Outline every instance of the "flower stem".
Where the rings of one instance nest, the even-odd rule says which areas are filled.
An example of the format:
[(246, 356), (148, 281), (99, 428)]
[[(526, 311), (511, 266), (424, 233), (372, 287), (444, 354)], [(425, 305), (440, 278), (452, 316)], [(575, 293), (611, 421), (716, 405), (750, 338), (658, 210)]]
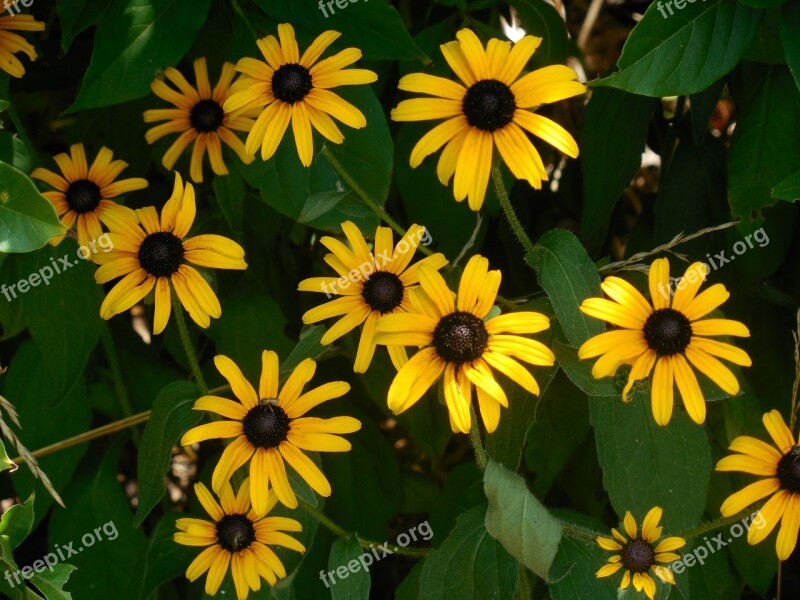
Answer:
[(492, 169), (492, 177), (496, 193), (513, 232), (525, 250), (526, 254), (534, 251), (534, 245), (526, 233), (513, 208), (510, 202), (508, 194), (502, 179), (502, 175), (499, 166), (495, 165)]
[(765, 502), (765, 500), (744, 509), (737, 514), (701, 524), (693, 528), (675, 535), (688, 540), (688, 539), (700, 536), (725, 526), (732, 524), (758, 512)]
[(471, 423), (469, 435), (471, 443), (473, 447), (477, 464), (481, 471), (485, 470), (488, 462), (486, 453), (483, 446), (478, 426), (477, 417), (473, 405), (470, 403), (470, 411)]
[[(133, 410), (123, 378), (119, 358), (108, 324), (103, 327), (101, 338), (103, 347), (106, 354), (114, 382), (115, 393), (122, 409), (123, 414), (126, 419), (133, 415)], [(140, 433), (137, 427), (133, 427), (133, 439), (136, 446), (138, 446), (140, 439)]]
[[(333, 521), (317, 508), (305, 500), (298, 497), (299, 503), (308, 514), (336, 535), (343, 538), (355, 535), (361, 547), (365, 548), (378, 547), (382, 546), (382, 544), (362, 538), (346, 530)], [(388, 544), (384, 547), (391, 549), (392, 553), (413, 557), (422, 558), (428, 555), (428, 549), (424, 548), (389, 547)]]
[(208, 395), (208, 389), (202, 374), (196, 354), (190, 339), (182, 307), (179, 300), (175, 294), (172, 294), (172, 300), (173, 310), (183, 346), (194, 378), (203, 395)]
[(594, 542), (598, 536), (602, 535), (602, 534), (587, 528), (576, 525), (573, 523), (561, 520), (562, 530), (565, 536), (575, 540)]

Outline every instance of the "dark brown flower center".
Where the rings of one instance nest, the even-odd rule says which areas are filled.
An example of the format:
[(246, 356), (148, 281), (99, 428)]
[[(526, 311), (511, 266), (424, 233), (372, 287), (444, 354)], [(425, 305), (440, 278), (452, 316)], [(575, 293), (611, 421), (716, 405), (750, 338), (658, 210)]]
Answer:
[(469, 124), (484, 131), (494, 131), (507, 125), (512, 121), (516, 107), (514, 95), (507, 85), (494, 79), (477, 81), (467, 91), (463, 99), (462, 110)]
[(362, 296), (364, 300), (374, 311), (378, 311), (382, 313), (389, 313), (399, 306), (403, 299), (404, 291), (403, 283), (397, 275), (386, 271), (377, 271), (371, 275), (367, 281), (363, 284)]
[(249, 410), (242, 421), (244, 434), (252, 445), (257, 448), (272, 448), (276, 447), (285, 440), (290, 429), (290, 420), (284, 409), (269, 400), (262, 399), (259, 404)]
[(168, 277), (175, 273), (184, 261), (184, 248), (180, 239), (170, 232), (156, 232), (147, 236), (140, 245), (138, 255), (139, 263), (144, 270), (155, 277)]
[(219, 546), (231, 553), (235, 553), (248, 548), (256, 540), (256, 534), (254, 526), (251, 520), (244, 515), (238, 514), (231, 514), (223, 517), (216, 525), (217, 541)]
[(488, 334), (484, 322), (470, 313), (460, 311), (444, 316), (438, 323), (433, 334), (433, 346), (441, 358), (448, 362), (459, 364), (473, 361), (482, 356), (487, 346), (488, 340)]
[(779, 460), (777, 468), (777, 474), (781, 488), (796, 494), (800, 494), (800, 446), (796, 445)]
[(630, 571), (636, 573), (642, 573), (648, 570), (655, 562), (655, 553), (651, 544), (640, 538), (636, 538), (624, 545), (621, 554), (621, 561), (624, 567)]
[(89, 179), (80, 179), (71, 183), (65, 193), (67, 205), (74, 211), (79, 214), (91, 212), (98, 206), (102, 198), (99, 186)]
[(272, 88), (274, 96), (278, 99), (289, 104), (293, 104), (303, 99), (312, 89), (312, 78), (309, 70), (305, 67), (296, 63), (283, 65), (274, 72), (272, 79)]
[(659, 356), (668, 356), (683, 352), (689, 343), (693, 332), (690, 322), (684, 314), (671, 308), (663, 308), (655, 311), (649, 316), (644, 326), (644, 336), (648, 345)]
[(224, 112), (221, 106), (213, 100), (206, 99), (200, 101), (191, 109), (190, 116), (190, 122), (192, 127), (198, 132), (203, 133), (216, 131), (223, 123), (224, 119)]

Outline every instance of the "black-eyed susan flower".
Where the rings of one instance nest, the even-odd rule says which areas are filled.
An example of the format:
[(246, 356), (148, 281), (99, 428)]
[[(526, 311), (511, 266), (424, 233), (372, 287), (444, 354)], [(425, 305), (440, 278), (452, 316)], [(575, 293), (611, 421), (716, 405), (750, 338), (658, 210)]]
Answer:
[(621, 569), (625, 570), (620, 586), (621, 591), (625, 589), (632, 583), (635, 589), (640, 592), (644, 590), (647, 597), (653, 600), (656, 592), (656, 585), (649, 572), (651, 571), (664, 582), (674, 585), (675, 581), (671, 569), (657, 563), (669, 563), (681, 557), (673, 551), (685, 546), (685, 539), (678, 537), (666, 537), (657, 544), (663, 530), (659, 524), (662, 514), (661, 507), (654, 507), (648, 512), (643, 522), (640, 536), (636, 521), (630, 512), (626, 512), (623, 523), (626, 537), (613, 527), (611, 531), (614, 539), (600, 536), (596, 539), (599, 546), (605, 550), (617, 553), (595, 574), (600, 579), (617, 573)]
[(399, 371), (388, 391), (388, 406), (394, 413), (401, 413), (412, 406), (443, 374), (445, 398), (453, 431), (468, 432), (471, 426), (472, 385), (476, 388), (479, 407), (486, 430), (490, 433), (496, 429), (500, 418), (500, 406), (508, 407), (506, 394), (494, 377), (490, 366), (507, 376), (531, 393), (538, 395), (539, 387), (531, 373), (514, 359), (518, 359), (533, 365), (548, 366), (554, 364), (553, 352), (540, 342), (518, 335), (536, 333), (549, 328), (549, 319), (544, 315), (534, 312), (517, 312), (487, 318), (493, 306), (501, 281), (501, 274), (499, 270), (488, 271), (488, 259), (475, 255), (467, 264), (461, 278), (457, 295), (453, 294), (440, 274), (425, 264), (418, 265), (417, 272), (420, 286), (409, 293), (414, 313), (398, 313), (382, 316), (378, 322), (375, 340), (378, 344), (422, 347)]
[(776, 541), (776, 553), (779, 560), (786, 561), (795, 549), (800, 528), (800, 438), (797, 442), (777, 409), (763, 415), (763, 423), (773, 442), (774, 446), (749, 436), (739, 436), (732, 441), (729, 450), (737, 453), (719, 460), (716, 471), (737, 471), (764, 477), (726, 498), (720, 510), (723, 516), (735, 515), (746, 507), (767, 497), (771, 496), (760, 510), (758, 519), (754, 519), (748, 531), (747, 542), (754, 545), (764, 540), (778, 524), (782, 522)]
[(175, 68), (167, 68), (163, 74), (177, 89), (170, 87), (163, 79), (157, 78), (151, 83), (151, 89), (156, 96), (172, 104), (175, 108), (146, 110), (143, 118), (147, 123), (167, 121), (146, 131), (146, 139), (149, 145), (168, 134), (180, 133), (162, 158), (162, 165), (170, 171), (188, 146), (192, 145), (190, 164), (190, 178), (198, 183), (203, 181), (203, 159), (207, 150), (211, 168), (216, 175), (227, 175), (228, 171), (223, 158), (222, 144), (229, 146), (246, 165), (254, 159), (246, 153), (244, 144), (234, 131), (247, 132), (252, 128), (257, 111), (247, 111), (234, 115), (224, 109), (223, 105), (230, 95), (231, 83), (235, 75), (235, 67), (230, 63), (224, 63), (218, 82), (212, 90), (210, 83), (205, 57), (194, 60), (195, 87), (191, 86), (183, 75)]
[(279, 391), (279, 366), (277, 353), (265, 350), (262, 354), (262, 370), (257, 394), (235, 363), (228, 357), (219, 354), (214, 360), (216, 367), (229, 383), (238, 402), (215, 396), (205, 396), (197, 400), (193, 409), (213, 412), (227, 419), (197, 426), (182, 436), (181, 445), (187, 445), (212, 439), (236, 438), (224, 451), (212, 474), (212, 489), (220, 490), (238, 469), (249, 461), (251, 501), (255, 512), (260, 515), (268, 508), (268, 489), (274, 489), (279, 501), (287, 507), (296, 508), (298, 503), (284, 468), (286, 462), (319, 494), (326, 497), (331, 495), (331, 486), (323, 473), (303, 451), (345, 452), (350, 450), (351, 444), (339, 435), (360, 430), (360, 422), (355, 418), (342, 416), (325, 419), (303, 416), (311, 409), (323, 402), (343, 396), (350, 388), (348, 383), (340, 381), (327, 383), (304, 393), (303, 388), (314, 376), (316, 362), (308, 358), (297, 366)]
[(214, 234), (204, 234), (186, 239), (195, 217), (196, 209), (193, 185), (187, 182), (185, 186), (176, 172), (173, 193), (162, 209), (160, 217), (154, 206), (134, 210), (122, 207), (106, 216), (105, 223), (109, 227), (113, 250), (95, 255), (95, 261), (102, 264), (95, 273), (95, 280), (100, 284), (122, 277), (105, 298), (100, 309), (101, 318), (106, 319), (131, 308), (155, 288), (155, 312), (153, 330), (154, 334), (161, 333), (167, 324), (171, 310), (171, 288), (196, 324), (206, 329), (210, 324), (210, 318), (218, 318), (222, 311), (216, 295), (204, 278), (189, 263), (202, 267), (243, 270), (247, 267), (242, 247), (230, 239)]
[(266, 62), (247, 57), (239, 60), (235, 68), (244, 74), (232, 87), (232, 96), (225, 102), (224, 110), (234, 112), (257, 106), (262, 111), (246, 140), (246, 151), (253, 155), (260, 146), (262, 159), (267, 160), (274, 154), (290, 122), (301, 163), (308, 168), (313, 160), (313, 127), (328, 141), (339, 144), (345, 139), (332, 117), (352, 128), (359, 129), (366, 126), (366, 120), (362, 112), (330, 90), (339, 86), (368, 84), (376, 81), (378, 75), (367, 69), (344, 69), (361, 58), (361, 50), (354, 48), (348, 48), (324, 60), (319, 60), (322, 54), (341, 34), (334, 31), (326, 31), (319, 35), (301, 56), (292, 25), (281, 23), (278, 27), (278, 39), (271, 35), (256, 41)]
[(23, 52), (31, 61), (35, 61), (37, 57), (34, 47), (21, 36), (10, 31), (41, 31), (45, 30), (45, 23), (36, 21), (32, 15), (19, 14), (0, 17), (0, 69), (17, 78), (21, 78), (25, 74), (25, 69), (19, 59), (14, 55), (18, 52)]
[[(342, 316), (325, 334), (321, 340), (322, 345), (331, 343), (356, 327), (363, 324), (354, 367), (355, 372), (362, 373), (367, 370), (374, 354), (376, 345), (374, 339), (377, 320), (384, 314), (413, 311), (407, 290), (419, 284), (418, 267), (423, 264), (437, 271), (448, 263), (444, 255), (437, 253), (423, 259), (414, 264), (410, 264), (417, 247), (426, 234), (424, 226), (412, 225), (397, 245), (393, 245), (392, 229), (378, 226), (375, 236), (374, 247), (371, 251), (362, 234), (352, 222), (342, 222), (342, 229), (350, 244), (350, 249), (337, 239), (326, 236), (319, 241), (331, 252), (324, 259), (341, 277), (313, 277), (301, 281), (298, 286), (299, 291), (321, 292), (338, 298), (308, 311), (303, 316), (303, 322), (308, 324), (334, 317)], [(407, 361), (404, 346), (388, 346), (390, 356), (398, 370)]]
[[(63, 225), (68, 228), (76, 226), (79, 244), (87, 247), (90, 241), (98, 239), (103, 232), (101, 223), (106, 223), (105, 217), (119, 206), (112, 199), (128, 192), (142, 189), (148, 186), (147, 180), (140, 178), (131, 178), (114, 181), (129, 164), (121, 160), (113, 160), (113, 152), (105, 147), (101, 148), (91, 165), (88, 165), (83, 144), (75, 144), (70, 147), (70, 154), (62, 153), (53, 157), (62, 174), (42, 168), (35, 168), (30, 177), (44, 181), (56, 190), (42, 192), (54, 207)], [(63, 235), (52, 241), (56, 244), (62, 240)]]
[(580, 359), (600, 357), (591, 371), (595, 378), (610, 376), (623, 364), (631, 364), (632, 368), (621, 397), (627, 402), (630, 389), (636, 381), (646, 378), (652, 371), (651, 400), (654, 419), (660, 425), (666, 425), (670, 420), (673, 408), (673, 383), (677, 385), (685, 407), (692, 420), (699, 424), (704, 423), (706, 411), (704, 396), (690, 364), (707, 376), (723, 390), (732, 395), (739, 393), (739, 384), (734, 374), (717, 357), (741, 366), (751, 366), (751, 360), (744, 351), (732, 345), (709, 338), (709, 336), (749, 336), (749, 329), (740, 322), (727, 319), (702, 319), (728, 300), (730, 294), (722, 284), (716, 284), (701, 293), (697, 293), (709, 269), (704, 263), (697, 262), (689, 266), (671, 296), (668, 259), (662, 258), (653, 262), (649, 271), (649, 288), (652, 306), (639, 291), (623, 279), (613, 276), (607, 277), (600, 286), (609, 298), (592, 298), (584, 300), (580, 308), (585, 314), (608, 322), (621, 328), (594, 336), (579, 348)]
[(250, 498), (250, 480), (246, 478), (235, 495), (230, 484), (226, 483), (220, 490), (218, 503), (208, 489), (201, 483), (194, 485), (198, 500), (213, 521), (194, 518), (182, 518), (175, 521), (179, 531), (173, 535), (174, 541), (183, 545), (206, 548), (190, 563), (185, 576), (191, 581), (195, 581), (207, 572), (205, 590), (208, 595), (215, 595), (230, 568), (238, 600), (246, 600), (250, 590), (260, 591), (262, 577), (272, 586), (287, 574), (282, 562), (270, 546), (279, 546), (303, 553), (306, 547), (286, 532), (300, 532), (303, 526), (297, 521), (288, 517), (265, 516), (278, 502), (273, 492), (267, 496), (265, 512), (258, 513), (251, 509)]
[(573, 69), (562, 65), (549, 66), (518, 77), (542, 41), (539, 37), (525, 36), (512, 46), (511, 42), (491, 38), (485, 50), (474, 31), (463, 29), (457, 33), (457, 40), (442, 45), (441, 50), (447, 63), (464, 85), (448, 79), (421, 73), (408, 74), (399, 81), (399, 89), (434, 96), (401, 101), (390, 114), (394, 121), (446, 120), (427, 133), (412, 150), (410, 164), (415, 168), (427, 156), (445, 146), (438, 163), (437, 175), (444, 186), (455, 173), (454, 195), (457, 202), (467, 198), (470, 209), (478, 211), (483, 203), (492, 165), (494, 147), (516, 178), (527, 180), (535, 189), (541, 189), (541, 182), (548, 178), (542, 159), (525, 132), (535, 135), (570, 157), (578, 157), (578, 146), (572, 136), (560, 125), (530, 110), (544, 104), (558, 101), (585, 93), (585, 86), (576, 81), (577, 75)]

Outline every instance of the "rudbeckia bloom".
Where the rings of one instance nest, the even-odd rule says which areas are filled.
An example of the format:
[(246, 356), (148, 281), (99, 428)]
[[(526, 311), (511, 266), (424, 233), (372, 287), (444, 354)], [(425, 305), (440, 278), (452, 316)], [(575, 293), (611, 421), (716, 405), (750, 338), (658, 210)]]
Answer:
[(749, 436), (739, 436), (732, 441), (729, 450), (737, 453), (719, 460), (716, 471), (737, 471), (764, 477), (728, 497), (721, 507), (721, 514), (726, 517), (736, 514), (748, 506), (766, 497), (771, 496), (760, 510), (760, 527), (756, 526), (756, 519), (748, 530), (747, 543), (754, 545), (764, 540), (782, 520), (776, 543), (776, 552), (779, 560), (786, 561), (795, 549), (800, 525), (800, 439), (795, 443), (795, 438), (778, 411), (773, 410), (762, 416), (763, 423), (773, 442), (774, 446)]
[(359, 49), (349, 48), (318, 62), (322, 54), (341, 34), (334, 31), (326, 31), (319, 35), (301, 56), (292, 25), (280, 24), (277, 29), (280, 41), (270, 34), (256, 42), (267, 62), (247, 57), (239, 60), (235, 69), (245, 74), (233, 85), (231, 97), (225, 102), (224, 110), (234, 112), (255, 106), (262, 110), (246, 141), (246, 151), (253, 155), (260, 146), (262, 159), (267, 160), (274, 154), (290, 122), (301, 163), (308, 168), (313, 160), (312, 126), (329, 141), (336, 144), (342, 143), (345, 138), (331, 117), (355, 129), (366, 127), (366, 119), (359, 109), (329, 90), (338, 86), (368, 84), (377, 80), (377, 75), (368, 69), (344, 69), (360, 59), (362, 54)]
[(95, 273), (95, 280), (101, 284), (122, 277), (105, 298), (100, 308), (101, 318), (106, 319), (129, 309), (141, 300), (155, 287), (155, 311), (153, 333), (160, 334), (167, 324), (171, 310), (171, 286), (183, 306), (197, 325), (206, 329), (210, 324), (210, 317), (217, 318), (221, 315), (220, 303), (210, 286), (197, 270), (188, 264), (211, 268), (244, 270), (246, 266), (243, 248), (230, 239), (215, 234), (205, 234), (185, 239), (194, 220), (196, 211), (194, 190), (190, 182), (184, 187), (180, 177), (176, 172), (173, 193), (161, 211), (160, 220), (157, 210), (153, 206), (134, 210), (123, 207), (107, 216), (105, 221), (109, 228), (113, 251), (95, 254), (95, 262), (102, 263)]
[(741, 322), (725, 319), (702, 319), (727, 300), (730, 294), (722, 284), (716, 284), (701, 293), (697, 293), (709, 269), (701, 261), (690, 265), (679, 282), (670, 302), (671, 292), (668, 259), (662, 258), (653, 262), (649, 271), (649, 288), (652, 305), (631, 284), (615, 276), (607, 277), (600, 286), (610, 299), (592, 298), (584, 300), (580, 308), (585, 314), (608, 322), (621, 328), (594, 336), (581, 346), (578, 353), (581, 360), (601, 356), (592, 369), (595, 379), (613, 375), (622, 364), (631, 364), (632, 368), (622, 394), (624, 402), (634, 382), (646, 378), (653, 371), (651, 391), (653, 417), (659, 425), (668, 425), (673, 409), (673, 381), (677, 386), (689, 415), (696, 424), (704, 423), (706, 411), (704, 396), (690, 364), (707, 376), (723, 390), (732, 395), (739, 393), (739, 384), (735, 376), (717, 357), (741, 366), (751, 366), (751, 360), (743, 350), (726, 343), (711, 339), (707, 336), (749, 336), (749, 330)]
[(641, 536), (639, 535), (636, 521), (630, 512), (626, 512), (623, 524), (627, 538), (613, 527), (611, 531), (614, 539), (600, 536), (596, 540), (599, 546), (607, 551), (616, 552), (602, 568), (597, 572), (596, 577), (603, 578), (614, 574), (621, 569), (626, 569), (620, 584), (620, 590), (626, 589), (631, 581), (638, 592), (644, 591), (648, 598), (653, 599), (656, 592), (656, 585), (649, 573), (650, 570), (664, 582), (675, 585), (674, 577), (670, 569), (656, 563), (669, 563), (681, 557), (673, 551), (685, 546), (685, 539), (678, 537), (668, 537), (656, 544), (661, 535), (662, 528), (659, 524), (662, 514), (661, 507), (654, 507), (647, 514), (642, 524)]
[[(300, 542), (284, 532), (299, 532), (303, 529), (299, 521), (284, 517), (267, 517), (250, 509), (250, 480), (246, 479), (235, 495), (229, 482), (222, 486), (218, 502), (202, 483), (195, 484), (195, 491), (201, 504), (213, 521), (194, 518), (180, 518), (175, 522), (179, 531), (173, 535), (174, 542), (184, 545), (206, 548), (190, 563), (185, 576), (191, 581), (195, 581), (208, 571), (205, 590), (208, 595), (215, 595), (230, 568), (238, 600), (246, 600), (250, 590), (257, 591), (261, 589), (261, 577), (272, 585), (287, 575), (283, 563), (269, 546), (280, 546), (303, 553), (306, 549)], [(275, 506), (277, 500), (273, 494), (269, 494), (266, 513)]]
[(231, 359), (222, 355), (215, 356), (215, 366), (229, 383), (238, 402), (215, 396), (205, 396), (198, 399), (193, 408), (212, 412), (228, 419), (197, 426), (186, 433), (180, 442), (184, 446), (212, 439), (236, 438), (224, 451), (213, 472), (212, 489), (220, 490), (238, 469), (248, 461), (251, 481), (250, 495), (254, 511), (260, 515), (268, 509), (268, 488), (274, 489), (279, 501), (287, 507), (296, 508), (298, 503), (288, 479), (284, 462), (288, 463), (316, 492), (326, 497), (331, 495), (331, 487), (327, 479), (316, 465), (303, 451), (345, 452), (350, 450), (351, 444), (337, 434), (351, 433), (360, 429), (360, 423), (356, 418), (341, 416), (326, 419), (302, 416), (320, 403), (342, 396), (350, 390), (349, 383), (338, 381), (328, 383), (303, 393), (303, 388), (314, 376), (316, 362), (308, 358), (297, 366), (279, 391), (279, 367), (277, 353), (264, 350), (258, 394)]
[[(359, 325), (363, 325), (354, 367), (354, 372), (363, 373), (369, 368), (376, 346), (374, 339), (376, 324), (382, 314), (413, 311), (409, 298), (408, 289), (419, 284), (418, 267), (423, 264), (437, 271), (448, 263), (442, 253), (429, 256), (412, 265), (410, 263), (418, 245), (426, 233), (424, 226), (412, 225), (395, 248), (392, 231), (389, 227), (377, 227), (374, 249), (370, 250), (362, 234), (352, 222), (342, 222), (342, 229), (350, 243), (349, 249), (337, 239), (325, 236), (319, 241), (332, 252), (326, 255), (325, 260), (341, 277), (313, 277), (301, 281), (298, 286), (299, 291), (321, 292), (341, 297), (305, 312), (303, 322), (308, 324), (343, 315), (325, 334), (321, 340), (322, 345), (329, 344)], [(398, 370), (407, 361), (404, 346), (388, 346), (390, 357)]]
[(25, 70), (21, 62), (14, 54), (20, 52), (26, 54), (31, 61), (35, 61), (37, 57), (34, 47), (21, 36), (10, 31), (14, 30), (21, 31), (41, 31), (45, 30), (45, 23), (36, 21), (32, 15), (18, 14), (0, 17), (0, 69), (17, 78), (24, 76)]
[(516, 178), (527, 180), (535, 189), (541, 189), (541, 182), (548, 179), (541, 157), (525, 133), (529, 132), (554, 146), (558, 150), (573, 158), (578, 156), (578, 145), (565, 129), (551, 120), (529, 110), (544, 104), (558, 101), (585, 93), (585, 86), (574, 80), (578, 77), (574, 70), (562, 65), (549, 66), (518, 77), (542, 41), (540, 37), (526, 36), (512, 46), (511, 42), (491, 38), (485, 50), (474, 31), (463, 29), (457, 33), (458, 40), (441, 45), (443, 57), (464, 85), (448, 79), (421, 73), (408, 74), (399, 81), (399, 89), (433, 96), (402, 101), (390, 114), (394, 121), (418, 121), (448, 119), (424, 135), (411, 152), (410, 165), (415, 168), (427, 156), (445, 146), (438, 163), (437, 175), (444, 186), (455, 173), (454, 195), (457, 202), (467, 198), (470, 209), (478, 211), (483, 203), (492, 165), (495, 144), (501, 157)]
[(148, 145), (171, 133), (181, 133), (162, 157), (162, 165), (170, 171), (189, 145), (193, 144), (190, 162), (190, 178), (198, 183), (203, 181), (203, 158), (207, 150), (212, 170), (217, 175), (227, 175), (228, 171), (224, 162), (222, 150), (223, 143), (232, 149), (246, 165), (254, 159), (246, 153), (244, 144), (233, 131), (248, 132), (254, 123), (252, 110), (234, 116), (222, 107), (230, 94), (231, 83), (235, 75), (235, 67), (230, 63), (224, 63), (218, 82), (212, 90), (209, 80), (205, 57), (194, 60), (195, 87), (191, 86), (182, 74), (174, 68), (167, 68), (163, 75), (177, 87), (177, 91), (161, 79), (155, 79), (150, 86), (156, 96), (174, 105), (176, 108), (148, 110), (144, 112), (144, 122), (168, 121), (146, 131)]
[(477, 255), (472, 257), (466, 266), (455, 298), (438, 272), (423, 264), (417, 270), (421, 287), (410, 291), (410, 299), (415, 313), (396, 313), (381, 317), (377, 325), (376, 343), (389, 345), (396, 344), (422, 347), (399, 371), (388, 391), (388, 406), (394, 413), (400, 413), (411, 407), (444, 374), (444, 395), (453, 431), (468, 432), (471, 426), (471, 403), (472, 385), (476, 388), (479, 406), (486, 430), (490, 433), (496, 429), (500, 418), (500, 406), (508, 407), (507, 395), (495, 379), (490, 367), (503, 373), (532, 394), (539, 395), (539, 386), (528, 370), (513, 359), (516, 358), (533, 365), (549, 366), (554, 364), (554, 354), (543, 343), (517, 335), (537, 333), (549, 328), (549, 319), (544, 315), (534, 312), (518, 312), (486, 318), (493, 306), (501, 281), (500, 270), (488, 271), (488, 259)]
[[(54, 159), (60, 170), (61, 175), (43, 168), (37, 168), (31, 173), (31, 177), (46, 182), (56, 190), (42, 193), (50, 201), (64, 226), (71, 229), (76, 223), (79, 244), (84, 247), (103, 234), (101, 222), (106, 223), (105, 216), (119, 206), (110, 200), (128, 192), (142, 189), (148, 186), (147, 180), (140, 178), (132, 178), (115, 181), (116, 177), (129, 165), (125, 161), (113, 159), (113, 152), (105, 147), (101, 148), (90, 167), (88, 166), (85, 151), (82, 143), (70, 146), (70, 154), (64, 153), (56, 155)], [(57, 244), (63, 239), (62, 235), (52, 241)]]

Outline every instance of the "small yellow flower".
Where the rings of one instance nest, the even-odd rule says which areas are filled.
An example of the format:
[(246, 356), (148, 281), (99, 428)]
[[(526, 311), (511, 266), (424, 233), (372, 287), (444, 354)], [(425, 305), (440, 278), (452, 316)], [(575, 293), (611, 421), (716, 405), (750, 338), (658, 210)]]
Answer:
[(20, 31), (44, 31), (45, 23), (37, 21), (30, 15), (18, 14), (0, 17), (0, 68), (15, 78), (20, 78), (24, 75), (25, 70), (21, 62), (14, 54), (22, 51), (31, 61), (35, 61), (37, 57), (34, 47), (21, 36), (9, 31), (15, 30)]
[(664, 582), (674, 585), (675, 581), (671, 570), (656, 563), (669, 563), (681, 557), (673, 551), (685, 546), (685, 539), (678, 537), (667, 537), (656, 544), (662, 533), (662, 528), (659, 524), (662, 514), (661, 507), (654, 507), (647, 514), (642, 524), (641, 536), (639, 535), (636, 521), (630, 512), (626, 512), (623, 524), (627, 538), (614, 528), (610, 529), (614, 539), (600, 536), (596, 539), (599, 546), (606, 551), (616, 552), (596, 574), (597, 578), (609, 577), (621, 569), (625, 570), (619, 589), (624, 590), (632, 583), (637, 591), (644, 591), (649, 599), (653, 600), (656, 592), (656, 585), (649, 571), (656, 575)]

